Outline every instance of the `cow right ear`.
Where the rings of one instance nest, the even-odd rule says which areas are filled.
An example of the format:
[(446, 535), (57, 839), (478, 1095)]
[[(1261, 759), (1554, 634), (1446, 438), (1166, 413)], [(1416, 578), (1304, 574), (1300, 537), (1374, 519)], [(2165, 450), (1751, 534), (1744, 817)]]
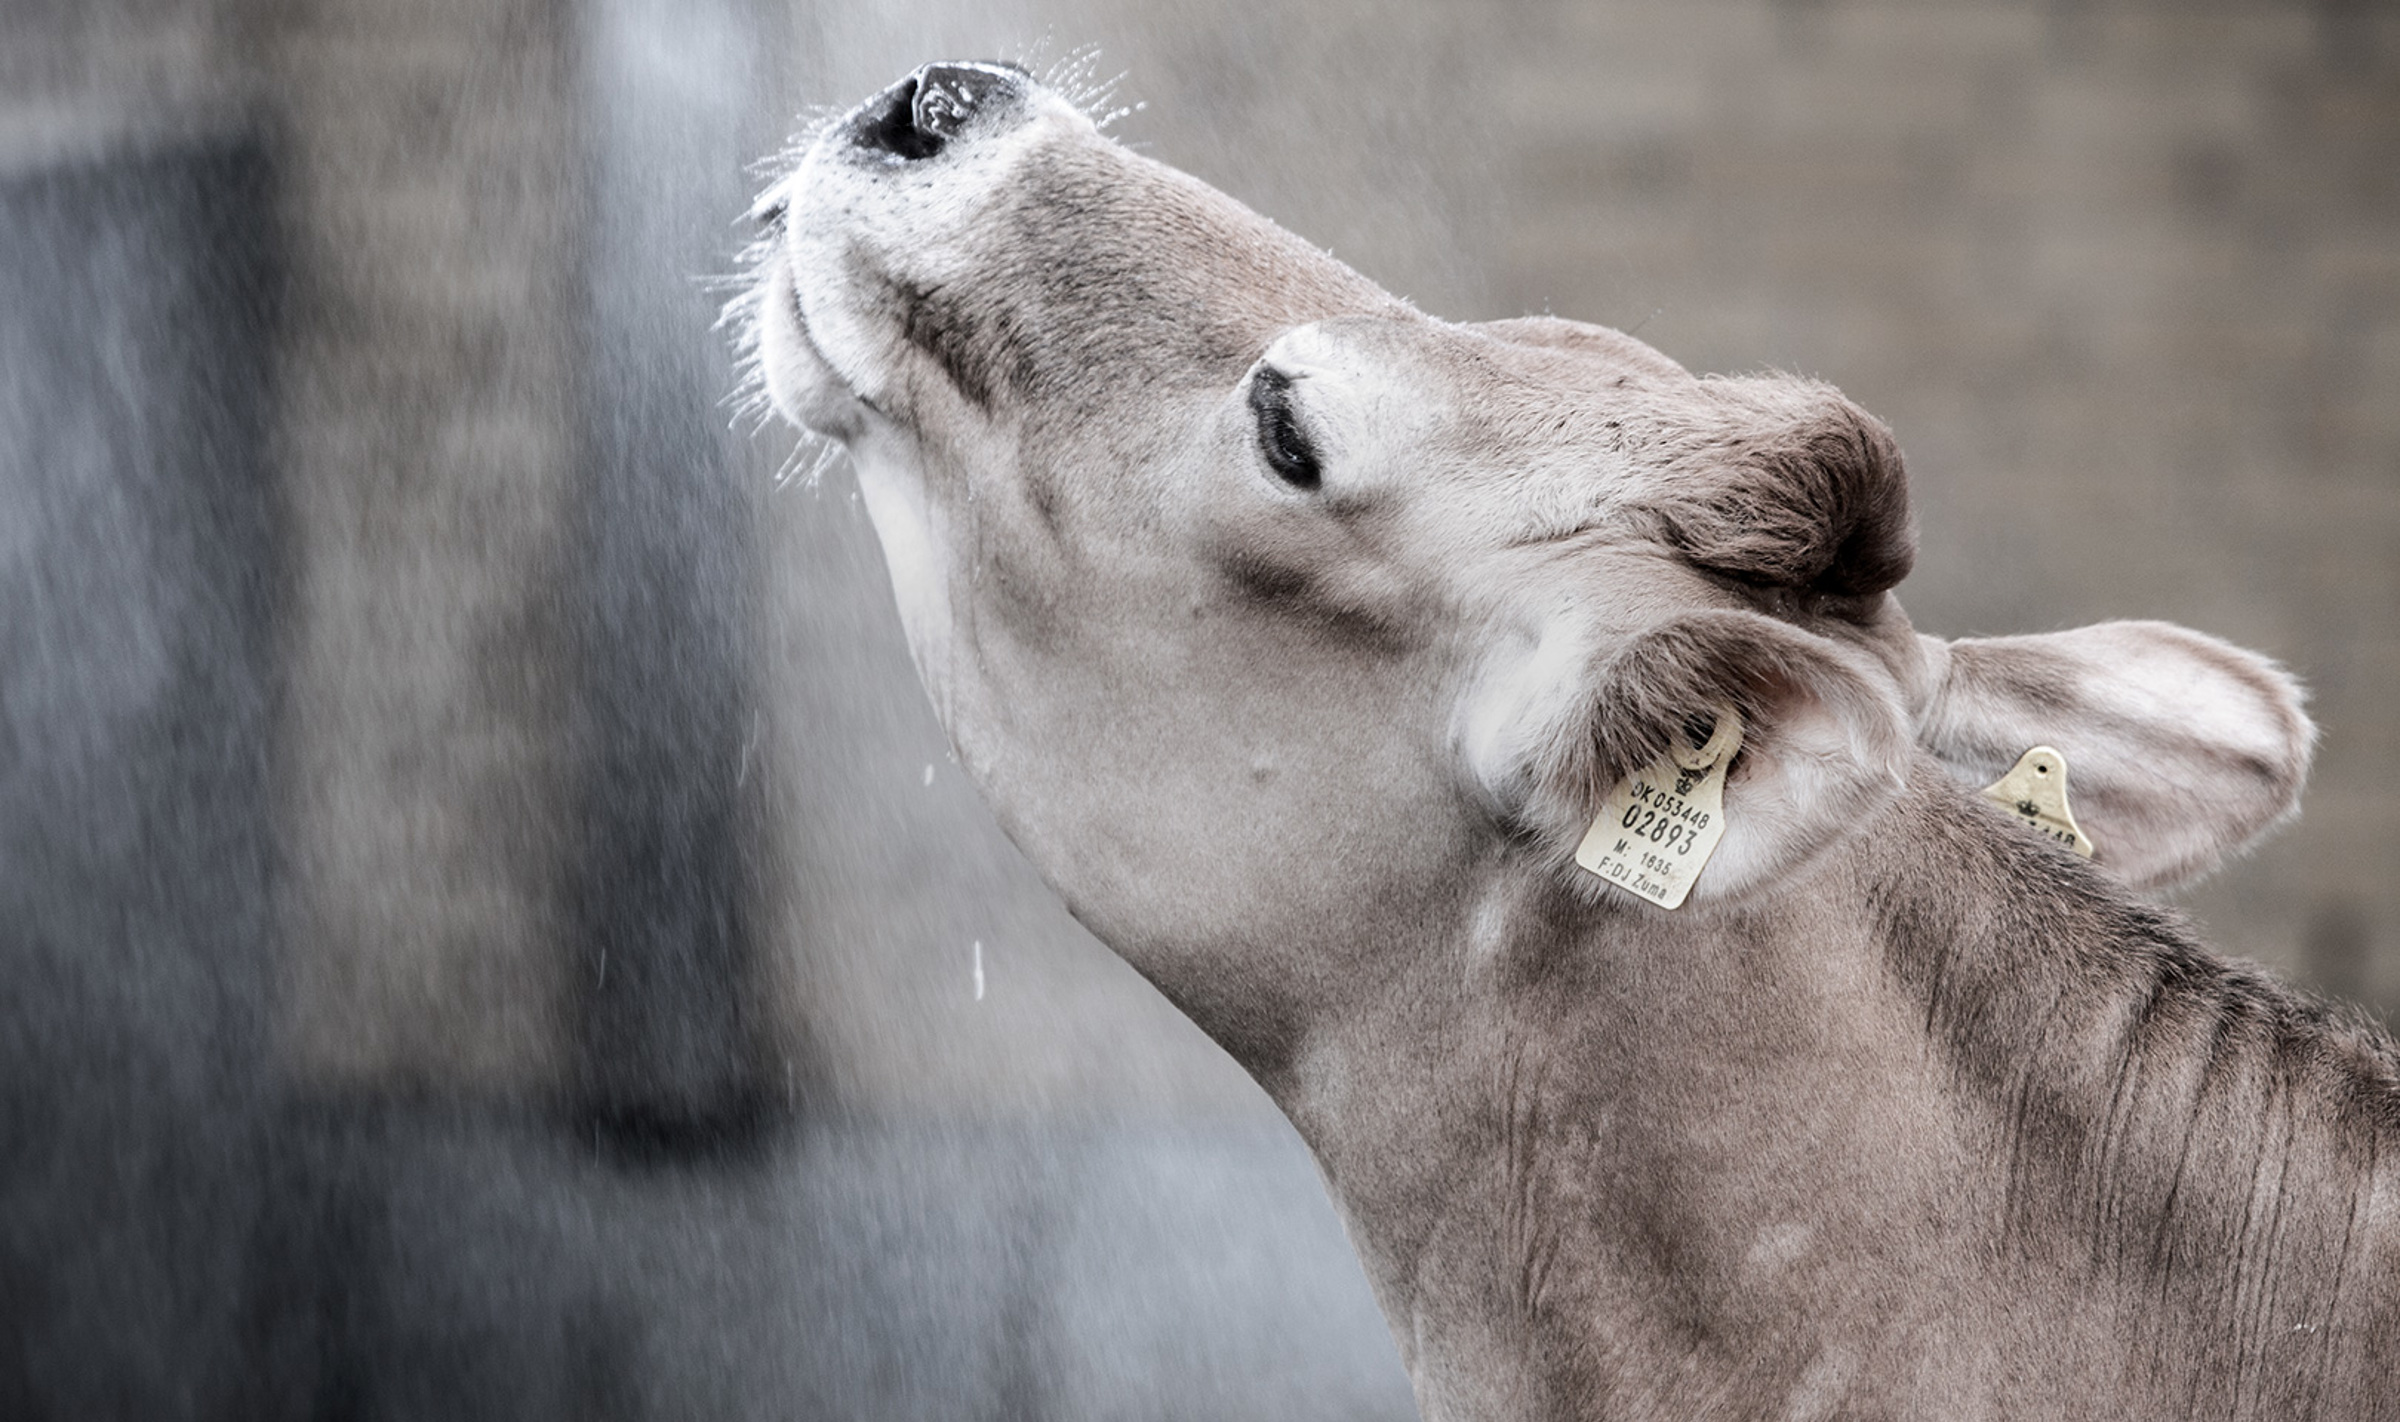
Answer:
[(2094, 862), (2137, 888), (2167, 887), (2203, 876), (2296, 811), (2316, 738), (2297, 682), (2273, 662), (2209, 636), (2166, 622), (2123, 621), (2049, 634), (1945, 642), (1923, 636), (1929, 692), (1916, 717), (1916, 737), (1966, 786), (1990, 785), (2033, 746), (2048, 745), (2064, 756), (2069, 806), (2094, 845)]
[(1494, 810), (1597, 895), (1603, 880), (1574, 867), (1576, 850), (1619, 785), (1710, 735), (1719, 707), (1740, 718), (1740, 741), (1722, 780), (1722, 838), (1689, 887), (1692, 904), (1728, 903), (1784, 876), (1821, 850), (1841, 841), (1899, 793), (1913, 749), (1906, 707), (1890, 675), (1869, 656), (1776, 619), (1741, 610), (1713, 610), (1676, 617), (1597, 648), (1576, 635), (1573, 619), (1561, 619), (1538, 648), (1490, 669), (1465, 705), (1460, 737), (1469, 768)]

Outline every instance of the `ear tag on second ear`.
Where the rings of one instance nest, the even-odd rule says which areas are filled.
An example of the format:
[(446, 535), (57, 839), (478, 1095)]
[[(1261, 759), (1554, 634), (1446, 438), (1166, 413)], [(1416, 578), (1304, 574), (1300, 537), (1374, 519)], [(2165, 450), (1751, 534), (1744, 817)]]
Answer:
[(1981, 792), (1987, 798), (1996, 801), (2040, 833), (2088, 859), (2095, 853), (2095, 845), (2074, 821), (2067, 798), (2067, 769), (2064, 755), (2050, 746), (2037, 746), (2026, 752), (2009, 772)]
[(1679, 733), (1665, 757), (1630, 774), (1613, 788), (1575, 854), (1580, 867), (1667, 910), (1680, 907), (1726, 831), (1723, 795), (1728, 770), (1742, 743), (1742, 721), (1732, 706), (1713, 707), (1714, 724), (1702, 744), (1695, 745), (1688, 734)]

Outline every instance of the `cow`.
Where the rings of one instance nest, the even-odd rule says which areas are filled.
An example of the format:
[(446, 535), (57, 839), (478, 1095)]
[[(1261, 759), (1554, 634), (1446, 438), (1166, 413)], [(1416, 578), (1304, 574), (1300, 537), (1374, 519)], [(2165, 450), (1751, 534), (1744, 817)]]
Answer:
[[(735, 309), (772, 408), (848, 452), (883, 551), (915, 664), (960, 760), (1007, 831), (1072, 911), (1259, 1080), (1315, 1153), (1429, 1419), (2400, 1417), (2400, 1054), (2390, 1036), (2206, 948), (2142, 892), (2200, 876), (2294, 811), (2315, 736), (2295, 681), (2266, 659), (2162, 622), (1952, 642), (1915, 632), (1892, 594), (1915, 557), (1903, 460), (1888, 429), (1826, 384), (1779, 374), (1703, 378), (1624, 333), (1549, 317), (1461, 325), (1430, 317), (1207, 185), (1118, 145), (1069, 97), (1004, 63), (929, 64), (811, 134), (761, 200), (759, 260)], [(2073, 797), (1976, 793), (2012, 768), (2065, 779)]]

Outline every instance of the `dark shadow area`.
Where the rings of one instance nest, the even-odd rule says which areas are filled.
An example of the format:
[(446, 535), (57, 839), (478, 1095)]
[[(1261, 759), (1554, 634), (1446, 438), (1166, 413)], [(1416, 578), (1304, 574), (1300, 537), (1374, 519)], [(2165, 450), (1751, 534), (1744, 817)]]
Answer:
[(578, 1082), (589, 1127), (634, 1158), (744, 1151), (765, 1125), (767, 1029), (749, 1009), (760, 997), (758, 902), (763, 798), (749, 766), (756, 754), (757, 494), (728, 465), (719, 399), (732, 382), (722, 343), (708, 331), (706, 296), (695, 279), (726, 246), (721, 217), (746, 205), (734, 169), (693, 158), (725, 154), (737, 143), (739, 75), (723, 76), (712, 102), (694, 103), (674, 66), (642, 62), (686, 37), (740, 34), (737, 5), (724, 0), (673, 6), (622, 0), (590, 7), (579, 28), (585, 54), (579, 223), (575, 515), (577, 574), (568, 595), (580, 630), (575, 688), (578, 816), (569, 896), (580, 999)]
[(0, 1416), (75, 1418), (193, 1416), (241, 1370), (225, 1299), (239, 1289), (246, 1242), (263, 1209), (273, 1106), (264, 1046), (271, 996), (271, 657), (282, 564), (266, 445), (282, 264), (273, 221), (274, 166), (260, 145), (239, 143), (80, 165), (0, 183), (0, 549), (0, 974), (9, 1000), (0, 1029)]

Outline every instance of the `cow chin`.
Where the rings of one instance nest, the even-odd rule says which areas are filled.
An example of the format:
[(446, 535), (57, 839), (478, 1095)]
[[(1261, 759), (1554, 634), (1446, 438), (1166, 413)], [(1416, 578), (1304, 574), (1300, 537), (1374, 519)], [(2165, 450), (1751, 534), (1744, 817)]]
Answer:
[(852, 386), (826, 359), (810, 333), (791, 266), (785, 258), (772, 259), (749, 298), (759, 380), (773, 409), (790, 423), (819, 435), (849, 444), (860, 435), (869, 408)]

